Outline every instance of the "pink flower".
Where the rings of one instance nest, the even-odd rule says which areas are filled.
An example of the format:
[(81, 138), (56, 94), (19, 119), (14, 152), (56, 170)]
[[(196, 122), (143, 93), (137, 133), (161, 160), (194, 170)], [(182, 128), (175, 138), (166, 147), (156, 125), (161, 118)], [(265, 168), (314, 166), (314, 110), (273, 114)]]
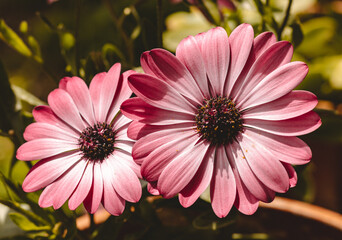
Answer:
[(99, 73), (92, 80), (89, 89), (83, 80), (77, 77), (66, 77), (61, 80), (58, 88), (51, 92), (48, 97), (49, 106), (38, 106), (32, 111), (36, 122), (29, 125), (24, 132), (24, 137), (27, 141), (17, 150), (17, 158), (26, 161), (41, 159), (29, 172), (23, 183), (23, 189), (27, 192), (33, 192), (45, 187), (39, 199), (39, 206), (44, 207), (52, 206), (56, 209), (61, 207), (68, 198), (69, 209), (75, 210), (82, 202), (89, 213), (95, 213), (101, 202), (107, 211), (114, 215), (120, 215), (125, 207), (125, 201), (138, 202), (141, 196), (141, 187), (139, 179), (140, 173), (140, 168), (133, 160), (131, 156), (132, 147), (134, 142), (127, 137), (127, 129), (131, 120), (122, 115), (119, 110), (121, 104), (125, 99), (129, 98), (132, 93), (127, 84), (127, 77), (134, 72), (129, 70), (120, 75), (121, 65), (116, 63), (107, 73)]
[(269, 202), (273, 200), (276, 192), (284, 193), (291, 187), (296, 186), (297, 176), (292, 164), (304, 164), (309, 162), (311, 158), (310, 148), (296, 136), (312, 132), (321, 125), (321, 120), (315, 112), (311, 111), (317, 103), (316, 95), (306, 91), (292, 91), (305, 77), (308, 71), (307, 65), (302, 62), (291, 62), (293, 49), (290, 43), (286, 41), (277, 42), (275, 36), (270, 32), (266, 32), (255, 38), (252, 27), (247, 24), (242, 24), (233, 31), (229, 38), (223, 28), (218, 27), (196, 36), (189, 36), (180, 43), (176, 51), (176, 56), (162, 49), (155, 49), (144, 53), (141, 58), (141, 65), (146, 74), (134, 74), (129, 77), (129, 85), (137, 97), (125, 101), (121, 107), (122, 113), (133, 120), (128, 129), (128, 136), (137, 140), (133, 148), (133, 158), (141, 167), (142, 176), (149, 182), (148, 188), (152, 194), (159, 194), (168, 199), (178, 194), (180, 203), (185, 207), (191, 206), (209, 185), (212, 208), (218, 217), (227, 216), (233, 204), (243, 214), (252, 214), (257, 210), (259, 201)]

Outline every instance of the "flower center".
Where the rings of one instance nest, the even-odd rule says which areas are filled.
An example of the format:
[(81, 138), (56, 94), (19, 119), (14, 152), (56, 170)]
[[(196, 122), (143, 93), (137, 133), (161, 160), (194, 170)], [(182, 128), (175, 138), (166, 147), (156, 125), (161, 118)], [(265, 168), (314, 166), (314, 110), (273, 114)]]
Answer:
[(235, 106), (234, 102), (230, 99), (223, 97), (219, 96), (219, 97), (203, 101), (203, 105), (198, 107), (198, 112), (195, 118), (197, 126), (197, 131), (201, 137), (211, 142), (212, 144), (219, 145), (230, 143), (235, 139), (239, 132), (243, 132), (243, 121), (241, 115), (239, 111)]
[(93, 127), (89, 127), (83, 130), (79, 139), (79, 143), (80, 149), (83, 153), (84, 158), (91, 160), (102, 160), (106, 158), (110, 154), (114, 151), (115, 133), (111, 127), (106, 123), (96, 123)]

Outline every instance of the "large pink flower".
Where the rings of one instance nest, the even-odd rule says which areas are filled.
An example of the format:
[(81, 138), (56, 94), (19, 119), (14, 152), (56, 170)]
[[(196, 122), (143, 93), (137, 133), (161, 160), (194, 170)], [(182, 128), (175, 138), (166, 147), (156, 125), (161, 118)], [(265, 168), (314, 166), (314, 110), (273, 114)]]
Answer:
[(119, 110), (122, 102), (133, 94), (127, 83), (127, 77), (134, 72), (129, 70), (120, 75), (121, 68), (120, 64), (116, 64), (106, 73), (99, 73), (92, 80), (89, 89), (83, 80), (77, 77), (66, 77), (61, 80), (58, 88), (51, 92), (48, 97), (49, 106), (39, 106), (34, 109), (33, 114), (36, 122), (29, 125), (25, 130), (24, 137), (27, 141), (17, 150), (17, 158), (26, 161), (41, 159), (29, 172), (23, 183), (23, 189), (28, 192), (33, 192), (45, 187), (39, 199), (39, 206), (44, 207), (52, 206), (56, 209), (62, 206), (68, 198), (69, 209), (75, 209), (83, 202), (85, 207), (90, 213), (94, 213), (98, 208), (101, 202), (106, 210), (115, 216), (122, 213), (125, 207), (125, 200), (132, 202), (138, 202), (141, 196), (141, 187), (139, 179), (140, 173), (140, 167), (133, 160), (131, 156), (133, 141), (127, 137), (127, 129), (131, 120), (122, 115)]
[(141, 58), (141, 65), (146, 74), (133, 74), (129, 78), (130, 87), (137, 96), (124, 102), (121, 108), (123, 114), (134, 120), (129, 127), (127, 136), (138, 140), (133, 147), (133, 158), (141, 167), (142, 176), (150, 183), (148, 187), (150, 192), (168, 198), (178, 195), (180, 203), (185, 207), (192, 205), (209, 185), (212, 208), (218, 217), (223, 217), (228, 214), (233, 204), (244, 214), (253, 214), (258, 207), (259, 200), (269, 202), (273, 200), (276, 192), (284, 193), (296, 184), (297, 176), (291, 164), (304, 164), (309, 162), (311, 158), (310, 148), (296, 136), (312, 132), (321, 125), (320, 117), (312, 110), (317, 103), (316, 95), (306, 91), (292, 91), (306, 76), (309, 68), (302, 62), (291, 62), (293, 49), (290, 43), (286, 41), (277, 42), (275, 36), (270, 32), (266, 32), (255, 38), (252, 27), (247, 24), (242, 24), (233, 31), (229, 38), (223, 28), (217, 27), (199, 35), (186, 37), (178, 46), (176, 56), (162, 49), (155, 49), (144, 53)]

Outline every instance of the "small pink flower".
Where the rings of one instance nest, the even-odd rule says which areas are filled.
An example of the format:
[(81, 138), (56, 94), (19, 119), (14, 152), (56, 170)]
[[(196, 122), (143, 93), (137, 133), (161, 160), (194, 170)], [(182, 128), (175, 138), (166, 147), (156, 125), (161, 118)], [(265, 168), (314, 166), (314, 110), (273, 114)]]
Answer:
[(148, 188), (152, 194), (160, 194), (167, 199), (178, 194), (180, 203), (185, 207), (191, 206), (209, 185), (212, 208), (218, 217), (227, 216), (233, 204), (243, 214), (252, 214), (257, 210), (259, 200), (269, 202), (273, 200), (276, 192), (284, 193), (297, 182), (296, 172), (290, 164), (305, 164), (311, 160), (311, 150), (305, 143), (295, 136), (311, 133), (321, 125), (320, 117), (312, 110), (317, 103), (316, 95), (306, 91), (292, 91), (305, 77), (308, 71), (307, 65), (302, 62), (291, 62), (293, 50), (292, 45), (286, 41), (277, 42), (273, 33), (266, 32), (254, 38), (253, 28), (247, 24), (242, 24), (233, 31), (229, 38), (223, 28), (218, 27), (196, 36), (189, 36), (180, 43), (176, 51), (176, 56), (162, 49), (155, 49), (144, 53), (141, 58), (141, 65), (146, 74), (134, 74), (129, 77), (129, 85), (137, 97), (125, 101), (121, 107), (122, 113), (133, 120), (128, 129), (128, 136), (137, 140), (133, 148), (133, 158), (141, 167), (142, 176), (149, 182)]
[(33, 192), (45, 187), (39, 199), (39, 206), (44, 207), (52, 206), (56, 209), (60, 208), (68, 198), (69, 209), (75, 210), (82, 202), (89, 213), (95, 213), (101, 202), (107, 211), (114, 215), (120, 215), (125, 207), (125, 201), (136, 202), (141, 198), (140, 168), (133, 160), (131, 156), (132, 147), (134, 142), (127, 137), (127, 129), (131, 120), (122, 115), (119, 110), (121, 104), (125, 99), (129, 98), (132, 93), (127, 84), (127, 78), (134, 71), (128, 71), (120, 75), (121, 65), (116, 63), (107, 73), (99, 73), (92, 80), (89, 89), (83, 80), (77, 77), (66, 77), (61, 80), (58, 88), (51, 92), (48, 97), (49, 106), (38, 106), (32, 111), (36, 122), (29, 125), (24, 132), (24, 137), (27, 141), (17, 150), (17, 158), (26, 161), (41, 159), (29, 172), (23, 183), (23, 189), (27, 192)]

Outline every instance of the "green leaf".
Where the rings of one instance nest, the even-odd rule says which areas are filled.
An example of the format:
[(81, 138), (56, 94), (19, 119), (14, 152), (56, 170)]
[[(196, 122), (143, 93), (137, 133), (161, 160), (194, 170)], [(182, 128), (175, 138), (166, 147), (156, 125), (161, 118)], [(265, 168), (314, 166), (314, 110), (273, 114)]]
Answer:
[(295, 48), (299, 46), (302, 43), (304, 36), (301, 26), (298, 22), (295, 22), (290, 25), (290, 26), (292, 29), (292, 43)]
[(3, 19), (0, 19), (0, 39), (1, 39), (11, 47), (21, 54), (25, 56), (30, 57), (32, 56), (32, 52), (31, 51), (26, 45), (22, 39), (8, 26)]
[(31, 35), (27, 38), (28, 43), (32, 50), (34, 54), (34, 59), (39, 63), (43, 63), (43, 60), (41, 56), (41, 51), (40, 46), (36, 39)]
[(43, 101), (42, 101), (38, 98), (29, 92), (22, 88), (18, 86), (14, 85), (12, 85), (12, 88), (15, 94), (19, 99), (28, 103), (31, 105), (35, 106), (40, 105), (46, 105), (48, 104)]
[(19, 213), (13, 212), (15, 213), (9, 213), (9, 215), (12, 221), (20, 228), (25, 231), (40, 231), (49, 230), (51, 229), (50, 226), (38, 226), (36, 225), (25, 217), (25, 216)]

